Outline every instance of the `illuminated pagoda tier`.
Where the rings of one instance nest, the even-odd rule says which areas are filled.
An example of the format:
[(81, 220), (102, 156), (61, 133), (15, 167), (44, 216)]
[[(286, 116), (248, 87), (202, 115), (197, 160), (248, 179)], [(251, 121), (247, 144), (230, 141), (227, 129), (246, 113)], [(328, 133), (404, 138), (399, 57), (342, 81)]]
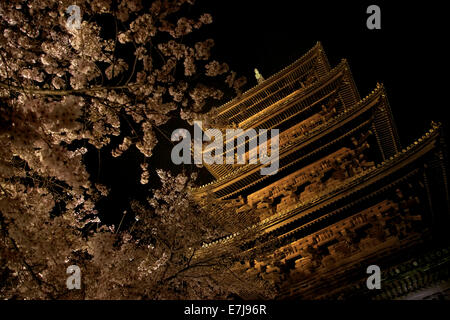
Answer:
[[(219, 203), (213, 213), (225, 219), (230, 212), (250, 221), (258, 220), (250, 233), (248, 229), (238, 230), (224, 238), (204, 245), (203, 252), (216, 252), (227, 243), (249, 235), (241, 246), (243, 251), (250, 253), (253, 258), (242, 262), (239, 267), (274, 281), (280, 289), (280, 298), (329, 299), (365, 297), (375, 299), (389, 299), (405, 297), (428, 297), (434, 294), (430, 288), (441, 288), (438, 292), (446, 292), (440, 286), (448, 285), (450, 262), (448, 235), (450, 205), (446, 167), (446, 155), (441, 125), (434, 122), (424, 136), (405, 147), (401, 146), (383, 85), (379, 84), (367, 97), (361, 99), (346, 60), (331, 69), (320, 42), (300, 59), (217, 110), (215, 119), (231, 128), (279, 129), (279, 171), (273, 175), (260, 175), (261, 163), (204, 165), (216, 179), (191, 191), (202, 206), (213, 200)], [(382, 290), (368, 290), (366, 284), (368, 265), (379, 265), (382, 273)], [(245, 140), (247, 153), (250, 141)], [(208, 151), (206, 142), (204, 152)]]

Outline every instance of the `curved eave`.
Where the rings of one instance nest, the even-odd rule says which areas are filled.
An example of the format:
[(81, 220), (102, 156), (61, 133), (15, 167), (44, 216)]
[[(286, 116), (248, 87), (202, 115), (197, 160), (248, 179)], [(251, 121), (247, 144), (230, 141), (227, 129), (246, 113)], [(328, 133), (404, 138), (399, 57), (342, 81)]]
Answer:
[(244, 92), (239, 98), (230, 101), (219, 107), (217, 111), (219, 115), (220, 115), (232, 109), (237, 107), (241, 102), (251, 97), (257, 93), (266, 89), (275, 83), (287, 73), (291, 72), (291, 71), (317, 56), (322, 55), (323, 61), (329, 70), (329, 65), (322, 46), (320, 42), (317, 42), (316, 45), (301, 57), (294, 62), (258, 84)]
[[(257, 128), (264, 121), (260, 121), (263, 119), (267, 121), (296, 102), (304, 100), (318, 91), (330, 84), (342, 78), (346, 77), (350, 79), (352, 78), (349, 66), (347, 61), (344, 59), (324, 77), (318, 81), (304, 88), (302, 88), (293, 92), (289, 95), (260, 112), (250, 117), (244, 121), (245, 125), (237, 127), (239, 129), (246, 130), (252, 128)], [(203, 153), (211, 152), (213, 147), (206, 146), (202, 152)], [(225, 144), (232, 139), (225, 139), (223, 143)], [(352, 89), (356, 90), (356, 86)], [(226, 152), (222, 152), (223, 155)]]
[[(246, 129), (259, 126), (264, 118), (267, 122), (267, 120), (281, 111), (287, 106), (297, 101), (306, 99), (331, 83), (341, 78), (346, 78), (348, 82), (352, 77), (349, 65), (346, 59), (342, 59), (340, 63), (334, 68), (324, 77), (313, 83), (292, 93), (280, 101), (251, 116), (247, 119), (239, 123), (239, 128)], [(356, 93), (357, 91), (356, 87), (352, 81), (353, 89)]]
[[(322, 103), (324, 99), (336, 93), (342, 96), (344, 108), (352, 107), (359, 102), (360, 98), (349, 67), (347, 62), (344, 58), (341, 63), (319, 80), (306, 87), (296, 90), (284, 98), (270, 105), (263, 110), (256, 113), (239, 125), (239, 129), (247, 130), (251, 128), (258, 128), (273, 129), (285, 121), (306, 111), (315, 105)], [(211, 165), (211, 166), (204, 164), (216, 180), (229, 175), (237, 168), (229, 165)], [(306, 105), (299, 109), (296, 106), (302, 104), (312, 96), (316, 95), (323, 90), (325, 90), (314, 102)], [(298, 109), (296, 112), (275, 121), (273, 119), (279, 118), (284, 113), (288, 112), (292, 107)], [(203, 150), (203, 154), (211, 152), (211, 147), (206, 146)], [(268, 122), (275, 122), (268, 126), (264, 124)], [(225, 140), (224, 145), (230, 140)], [(340, 83), (346, 83), (342, 87)]]
[[(280, 159), (287, 155), (292, 151), (300, 149), (320, 138), (330, 133), (343, 125), (352, 119), (375, 105), (379, 98), (385, 95), (384, 87), (379, 84), (372, 92), (353, 107), (342, 112), (328, 122), (315, 128), (309, 135), (300, 137), (296, 140), (293, 140), (290, 144), (280, 148)], [(242, 178), (243, 175), (247, 175), (259, 170), (263, 166), (260, 164), (247, 164), (236, 169), (228, 175), (223, 176), (216, 180), (200, 187), (191, 189), (194, 194), (212, 191), (216, 191)], [(268, 177), (269, 176), (261, 176), (260, 181)], [(252, 184), (245, 187), (247, 188), (254, 184)], [(279, 169), (280, 172), (284, 167)]]
[[(247, 229), (253, 229), (257, 228), (262, 232), (272, 232), (305, 216), (309, 215), (326, 206), (330, 205), (339, 200), (350, 197), (355, 193), (370, 186), (401, 169), (420, 158), (435, 148), (438, 141), (440, 124), (435, 124), (427, 133), (406, 148), (400, 152), (379, 164), (353, 177), (343, 185), (338, 187), (327, 190), (316, 196), (278, 213)], [(240, 233), (236, 233), (227, 237), (203, 246), (206, 248), (216, 245), (225, 243), (232, 240), (237, 236), (247, 231), (245, 230)], [(327, 218), (327, 216), (318, 218), (315, 222)]]

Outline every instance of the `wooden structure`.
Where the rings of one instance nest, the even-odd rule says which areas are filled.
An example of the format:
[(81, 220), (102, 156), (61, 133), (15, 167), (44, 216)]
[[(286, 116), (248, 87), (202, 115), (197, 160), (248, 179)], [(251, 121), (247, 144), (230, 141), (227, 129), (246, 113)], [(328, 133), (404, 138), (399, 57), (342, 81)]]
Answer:
[[(450, 225), (450, 207), (445, 147), (440, 124), (432, 123), (430, 129), (420, 138), (405, 147), (401, 146), (384, 87), (380, 84), (365, 98), (361, 99), (346, 61), (331, 69), (322, 46), (318, 43), (300, 59), (243, 94), (219, 108), (216, 118), (234, 128), (279, 129), (279, 171), (274, 175), (260, 175), (261, 163), (240, 165), (224, 164), (205, 165), (216, 180), (191, 191), (200, 204), (205, 204), (213, 199), (219, 202), (215, 214), (226, 216), (225, 211), (240, 215), (243, 219), (257, 217), (259, 222), (252, 227), (258, 230), (257, 235), (248, 238), (242, 250), (253, 253), (252, 259), (242, 262), (242, 267), (276, 283), (280, 290), (280, 297), (312, 299), (361, 298), (391, 299), (405, 297), (449, 278), (450, 264), (447, 229)], [(372, 264), (380, 265), (383, 275), (382, 290), (369, 290), (365, 284), (367, 277), (366, 268)], [(203, 251), (214, 250), (240, 236), (245, 235), (246, 230), (239, 230), (223, 239), (204, 245)], [(433, 250), (441, 252), (441, 256), (425, 259)], [(426, 270), (433, 270), (429, 275)]]

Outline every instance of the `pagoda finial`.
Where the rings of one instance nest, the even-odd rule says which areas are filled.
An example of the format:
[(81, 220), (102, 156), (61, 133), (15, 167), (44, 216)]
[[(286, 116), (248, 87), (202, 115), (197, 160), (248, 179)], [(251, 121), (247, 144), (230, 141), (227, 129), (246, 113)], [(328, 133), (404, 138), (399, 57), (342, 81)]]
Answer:
[(258, 83), (259, 84), (264, 81), (264, 79), (262, 75), (260, 73), (257, 68), (254, 69), (255, 75), (255, 77)]

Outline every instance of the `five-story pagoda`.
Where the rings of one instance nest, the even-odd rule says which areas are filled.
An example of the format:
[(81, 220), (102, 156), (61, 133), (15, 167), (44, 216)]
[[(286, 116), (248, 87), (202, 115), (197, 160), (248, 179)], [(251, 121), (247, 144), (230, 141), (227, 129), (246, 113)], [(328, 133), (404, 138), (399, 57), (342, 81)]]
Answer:
[[(230, 213), (258, 220), (242, 247), (243, 251), (254, 253), (250, 259), (241, 262), (241, 268), (275, 282), (280, 289), (280, 297), (298, 297), (306, 299), (328, 299), (362, 297), (385, 299), (406, 297), (426, 291), (422, 298), (447, 291), (450, 266), (448, 237), (445, 233), (450, 221), (450, 209), (445, 149), (441, 125), (434, 123), (422, 137), (405, 147), (401, 146), (383, 85), (379, 84), (369, 95), (361, 100), (348, 64), (344, 59), (332, 70), (321, 44), (317, 43), (311, 50), (292, 64), (216, 110), (215, 119), (231, 128), (279, 129), (279, 169), (275, 175), (261, 175), (260, 170), (264, 163), (225, 164), (204, 164), (214, 178), (212, 182), (191, 191), (200, 204), (205, 204), (212, 199), (222, 205), (217, 205), (214, 214), (225, 217)], [(380, 266), (384, 286), (379, 290), (368, 290), (366, 284), (368, 265)], [(249, 231), (243, 229), (202, 247), (205, 252), (214, 251)], [(248, 156), (252, 139), (244, 139)], [(224, 144), (229, 143), (224, 135)]]

